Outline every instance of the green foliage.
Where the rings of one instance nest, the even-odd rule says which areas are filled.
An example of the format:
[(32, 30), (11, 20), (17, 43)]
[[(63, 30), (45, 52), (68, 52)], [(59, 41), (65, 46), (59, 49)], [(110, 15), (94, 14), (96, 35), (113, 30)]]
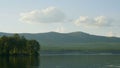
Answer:
[(0, 55), (38, 55), (38, 54), (40, 47), (39, 43), (35, 40), (28, 40), (24, 37), (23, 36), (21, 37), (17, 34), (13, 34), (15, 35), (10, 37), (4, 36), (3, 35), (0, 39)]

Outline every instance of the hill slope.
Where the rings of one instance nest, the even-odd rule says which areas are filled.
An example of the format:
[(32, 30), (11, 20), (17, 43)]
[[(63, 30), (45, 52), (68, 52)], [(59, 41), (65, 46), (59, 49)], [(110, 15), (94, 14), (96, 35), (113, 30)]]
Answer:
[[(49, 32), (47, 33), (38, 33), (34, 34), (26, 33), (22, 33), (19, 35), (24, 36), (28, 39), (33, 39), (38, 40), (41, 45), (43, 50), (46, 49), (44, 50), (54, 49), (52, 50), (57, 49), (55, 50), (60, 49), (64, 49), (62, 50), (66, 49), (75, 50), (75, 49), (77, 50), (84, 49), (82, 50), (87, 49), (95, 49), (97, 50), (102, 49), (102, 50), (106, 49), (104, 50), (108, 49), (115, 50), (113, 49), (119, 50), (120, 48), (120, 38), (114, 37), (109, 37), (99, 36), (88, 34), (83, 32), (79, 32), (65, 33)], [(5, 35), (10, 36), (14, 34), (4, 33), (0, 33), (0, 37), (1, 36)]]

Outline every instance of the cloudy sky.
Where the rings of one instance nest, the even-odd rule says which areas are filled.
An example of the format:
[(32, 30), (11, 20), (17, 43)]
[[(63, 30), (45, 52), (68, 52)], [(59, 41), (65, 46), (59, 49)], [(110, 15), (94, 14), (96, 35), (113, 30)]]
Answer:
[(53, 31), (58, 32), (65, 33), (79, 31), (86, 32), (91, 34), (109, 36), (116, 36), (120, 37), (120, 0), (0, 0), (0, 32), (17, 33), (40, 33)]

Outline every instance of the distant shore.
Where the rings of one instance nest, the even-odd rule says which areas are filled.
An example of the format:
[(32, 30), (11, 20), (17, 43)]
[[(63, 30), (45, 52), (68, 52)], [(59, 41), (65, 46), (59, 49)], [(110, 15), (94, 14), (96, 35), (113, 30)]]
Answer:
[(120, 55), (120, 51), (106, 51), (108, 52), (102, 51), (104, 52), (100, 51), (96, 52), (97, 51), (42, 51), (41, 50), (40, 55)]

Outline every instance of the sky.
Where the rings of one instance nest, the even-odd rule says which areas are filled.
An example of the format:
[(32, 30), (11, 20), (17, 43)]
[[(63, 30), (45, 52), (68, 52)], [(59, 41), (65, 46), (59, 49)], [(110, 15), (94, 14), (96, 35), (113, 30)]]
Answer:
[(55, 32), (66, 33), (79, 31), (88, 33), (96, 35), (109, 36), (109, 37), (113, 36), (120, 37), (120, 15), (120, 0), (0, 0), (0, 32), (15, 33), (41, 33), (55, 31)]

